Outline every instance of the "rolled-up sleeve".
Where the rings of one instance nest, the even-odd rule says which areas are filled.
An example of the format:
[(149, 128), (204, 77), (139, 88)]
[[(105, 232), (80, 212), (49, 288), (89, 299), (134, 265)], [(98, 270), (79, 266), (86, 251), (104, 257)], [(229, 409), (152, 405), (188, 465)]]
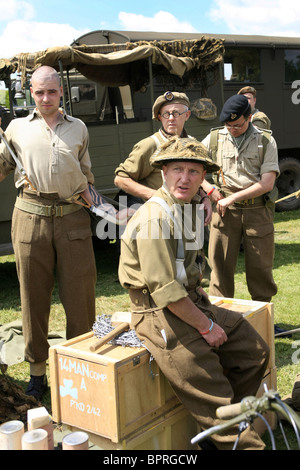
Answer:
[(261, 175), (270, 172), (275, 172), (277, 177), (278, 177), (280, 173), (278, 161), (278, 154), (277, 145), (275, 140), (271, 135), (270, 141), (267, 146), (266, 149), (263, 162), (261, 168)]

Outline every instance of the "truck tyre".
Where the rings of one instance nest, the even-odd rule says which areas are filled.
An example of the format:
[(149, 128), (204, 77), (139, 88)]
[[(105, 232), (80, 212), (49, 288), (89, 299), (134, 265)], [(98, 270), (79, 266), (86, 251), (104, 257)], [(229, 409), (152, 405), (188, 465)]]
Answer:
[[(278, 199), (280, 199), (299, 190), (300, 190), (300, 160), (292, 157), (288, 157), (280, 160), (279, 163), (280, 171), (280, 175), (276, 182), (276, 185), (278, 189)], [(295, 210), (300, 208), (300, 197), (291, 197), (276, 204), (276, 211), (288, 211)]]

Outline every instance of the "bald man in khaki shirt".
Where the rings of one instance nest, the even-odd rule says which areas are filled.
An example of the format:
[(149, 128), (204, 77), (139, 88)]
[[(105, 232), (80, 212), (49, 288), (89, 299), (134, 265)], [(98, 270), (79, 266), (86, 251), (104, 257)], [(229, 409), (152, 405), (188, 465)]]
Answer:
[(31, 379), (26, 393), (40, 400), (47, 386), (46, 373), (46, 361), (48, 357), (48, 323), (51, 305), (51, 296), (55, 280), (56, 270), (60, 298), (65, 310), (67, 322), (66, 333), (67, 339), (90, 331), (95, 317), (95, 288), (96, 274), (89, 215), (81, 206), (65, 201), (86, 189), (89, 183), (94, 182), (88, 150), (89, 139), (87, 129), (83, 122), (67, 115), (59, 107), (62, 91), (58, 74), (53, 68), (42, 66), (33, 74), (31, 92), (36, 104), (36, 109), (30, 116), (13, 120), (6, 130), (6, 139), (25, 169), (31, 185), (26, 184), (7, 148), (3, 142), (0, 147), (0, 180), (4, 179), (9, 173), (14, 172), (18, 195), (13, 214), (12, 225), (12, 238), (20, 287), (25, 348), (25, 360), (29, 362)]

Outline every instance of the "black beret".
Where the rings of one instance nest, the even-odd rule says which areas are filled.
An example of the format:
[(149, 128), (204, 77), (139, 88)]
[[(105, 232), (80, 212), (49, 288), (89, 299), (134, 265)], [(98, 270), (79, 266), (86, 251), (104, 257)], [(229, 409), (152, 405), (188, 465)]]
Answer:
[(220, 122), (230, 122), (234, 121), (238, 119), (248, 111), (250, 107), (248, 100), (245, 96), (241, 94), (240, 95), (236, 94), (238, 95), (234, 95), (227, 100), (224, 105), (220, 115)]

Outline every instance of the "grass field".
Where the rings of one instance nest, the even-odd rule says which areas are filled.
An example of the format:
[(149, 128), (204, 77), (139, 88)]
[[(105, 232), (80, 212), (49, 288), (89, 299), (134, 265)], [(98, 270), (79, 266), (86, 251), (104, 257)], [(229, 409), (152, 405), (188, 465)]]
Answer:
[[(299, 278), (300, 274), (300, 210), (296, 211), (275, 214), (275, 238), (276, 248), (274, 264), (274, 277), (278, 287), (278, 292), (274, 299), (275, 323), (286, 329), (296, 328), (300, 326), (299, 310), (300, 290)], [(117, 272), (118, 266), (118, 253), (114, 244), (103, 242), (94, 244), (98, 276), (96, 291), (96, 306), (97, 314), (128, 310), (129, 306), (127, 292), (119, 285)], [(21, 312), (18, 283), (15, 266), (14, 255), (0, 258), (0, 326), (21, 318)], [(282, 397), (291, 392), (296, 374), (300, 372), (300, 367), (297, 361), (297, 350), (300, 350), (300, 333), (296, 333), (290, 338), (276, 338), (275, 342), (278, 391)], [(50, 319), (50, 330), (55, 331), (64, 330), (65, 324), (64, 312), (59, 300), (57, 289), (54, 289)], [(243, 253), (240, 253), (236, 273), (236, 286), (235, 299), (250, 299), (245, 280)], [(14, 380), (25, 388), (28, 379), (29, 367), (25, 362), (9, 367), (7, 374)], [(50, 391), (45, 397), (45, 407), (51, 408)]]

